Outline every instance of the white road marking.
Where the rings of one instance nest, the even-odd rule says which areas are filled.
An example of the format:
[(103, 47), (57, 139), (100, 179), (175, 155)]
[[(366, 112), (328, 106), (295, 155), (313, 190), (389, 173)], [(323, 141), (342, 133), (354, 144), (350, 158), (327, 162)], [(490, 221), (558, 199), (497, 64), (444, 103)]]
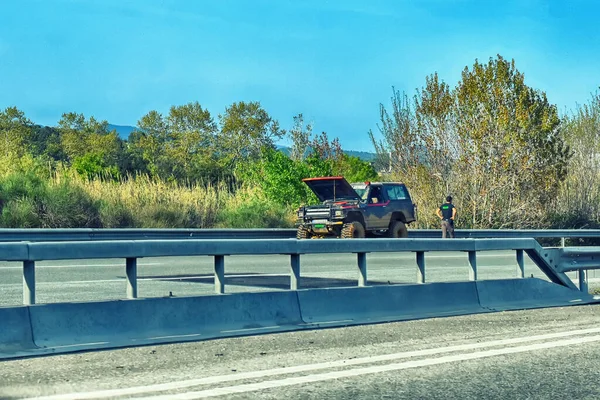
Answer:
[[(41, 265), (37, 264), (35, 268), (74, 268), (97, 267), (123, 267), (125, 263), (117, 263), (113, 264), (91, 264), (69, 265)], [(412, 253), (400, 252), (398, 253), (380, 253), (367, 255), (370, 259), (372, 255), (374, 260), (382, 260), (393, 259), (395, 260), (405, 258), (412, 259), (415, 257)], [(469, 258), (467, 254), (452, 254), (446, 255), (432, 254), (431, 252), (424, 255), (428, 259), (439, 258), (443, 259), (450, 258), (458, 258), (465, 259)], [(501, 258), (503, 257), (512, 258), (512, 254), (495, 254), (487, 253), (482, 251), (477, 254), (478, 259), (486, 257), (493, 258)], [(138, 266), (163, 266), (167, 265), (166, 263), (156, 262), (151, 262), (149, 263), (138, 263)], [(0, 266), (0, 270), (10, 270), (15, 269), (19, 270), (23, 268), (19, 265), (17, 266)], [(312, 255), (308, 254), (306, 256), (310, 257)], [(353, 257), (353, 255), (347, 255)]]
[[(76, 284), (110, 283), (115, 282), (121, 283), (125, 281), (125, 276), (124, 278), (91, 280), (71, 281), (41, 282), (36, 282), (36, 286), (40, 287), (43, 286), (48, 286)], [(184, 276), (174, 277), (162, 277), (158, 278), (152, 277), (138, 277), (136, 281), (172, 281), (198, 279), (212, 279), (214, 275), (203, 274), (203, 275)], [(278, 276), (283, 276), (287, 277), (290, 275), (284, 274), (225, 274), (225, 278), (240, 278)], [(16, 283), (12, 284), (5, 284), (0, 286), (11, 286), (22, 287), (22, 283)]]
[[(66, 281), (46, 282), (41, 281), (36, 282), (36, 287), (49, 286), (79, 285), (84, 284), (86, 285), (97, 283), (123, 283), (126, 279), (124, 276), (124, 278), (90, 280), (72, 281)], [(173, 281), (199, 279), (211, 279), (215, 276), (212, 274), (203, 274), (201, 275), (184, 276), (174, 277), (162, 277), (158, 278), (152, 277), (138, 277), (137, 281)], [(258, 274), (229, 274), (225, 273), (225, 278), (248, 278), (271, 277), (289, 277), (289, 274), (284, 273)], [(310, 278), (337, 278), (340, 272), (331, 272), (329, 273), (316, 273), (303, 276), (301, 277), (305, 279)], [(0, 286), (7, 287), (16, 287), (20, 288), (24, 285), (21, 283), (10, 283), (1, 285)], [(588, 278), (588, 283), (600, 282), (600, 278)], [(398, 281), (398, 283), (406, 283), (402, 282)], [(230, 285), (235, 285), (230, 283)]]
[[(600, 333), (600, 328), (589, 328), (578, 330), (561, 332), (532, 336), (497, 340), (405, 352), (311, 364), (234, 374), (215, 376), (182, 381), (119, 389), (114, 389), (88, 392), (53, 395), (35, 398), (40, 400), (91, 399), (154, 393), (203, 385), (230, 382), (248, 379), (253, 379), (320, 370), (391, 361), (401, 359), (436, 355), (455, 352), (475, 350), (491, 347), (506, 346), (538, 341), (557, 339), (574, 336), (594, 334)], [(465, 360), (526, 351), (536, 350), (539, 345), (544, 346), (539, 349), (584, 343), (588, 341), (600, 341), (600, 335), (560, 341), (553, 341), (536, 345), (532, 345), (449, 356), (374, 367), (335, 372), (305, 377), (291, 378), (262, 383), (268, 385), (273, 385), (276, 381), (278, 386), (267, 386), (274, 387), (303, 383), (305, 381), (289, 381), (293, 379), (299, 380), (309, 378), (321, 380), (337, 379), (344, 376), (329, 377), (333, 374), (353, 373), (357, 375), (387, 371), (385, 370), (373, 370), (373, 368), (388, 368), (403, 369), (454, 361)], [(218, 390), (229, 389), (223, 388), (195, 393), (203, 393), (199, 398), (240, 392), (231, 392), (215, 394)], [(268, 387), (255, 388), (250, 385), (241, 385), (231, 387), (246, 391), (260, 390)], [(176, 395), (169, 395), (163, 398), (175, 398)], [(204, 396), (210, 392), (210, 396)]]
[(146, 338), (151, 340), (162, 339), (179, 338), (198, 337), (202, 335), (200, 334), (184, 334), (180, 335), (176, 335), (160, 336)]
[[(36, 269), (42, 269), (49, 268), (47, 269), (59, 268), (63, 269), (68, 268), (75, 268), (98, 267), (124, 267), (126, 263), (117, 263), (113, 264), (90, 264), (68, 265), (42, 265), (36, 264)], [(23, 266), (0, 266), (0, 270), (9, 270), (13, 269), (22, 270)], [(147, 266), (164, 265), (164, 263), (160, 263), (138, 263), (137, 266)]]
[[(46, 286), (49, 287), (71, 285), (83, 284), (104, 283), (112, 283), (117, 282), (121, 283), (125, 281), (125, 278), (120, 279), (107, 279), (84, 281), (64, 281), (46, 282), (42, 282), (36, 281), (36, 287), (42, 287)], [(6, 284), (0, 285), (3, 287), (15, 287), (22, 288), (24, 284), (20, 283), (14, 283), (10, 284)]]
[(268, 326), (252, 328), (247, 328), (231, 330), (222, 330), (221, 333), (225, 333), (248, 332), (255, 331), (268, 330), (276, 328), (277, 328), (281, 327), (277, 325), (273, 326)]
[(52, 346), (52, 348), (58, 349), (67, 348), (71, 348), (82, 347), (104, 345), (110, 343), (108, 342), (90, 342), (88, 343), (81, 343), (69, 345), (60, 345)]
[(183, 399), (187, 400), (229, 395), (239, 393), (244, 393), (274, 388), (332, 380), (385, 372), (436, 365), (460, 361), (464, 361), (518, 353), (591, 343), (600, 341), (600, 335), (595, 336), (514, 347), (439, 357), (378, 366), (338, 371), (297, 377), (293, 377), (276, 380), (206, 390), (200, 391), (138, 398), (142, 400), (166, 400)]
[[(416, 257), (414, 252), (405, 251), (407, 252), (401, 252), (371, 253), (366, 256), (369, 258), (382, 260), (383, 259), (389, 259), (408, 258), (413, 259)], [(466, 252), (463, 254), (436, 254), (433, 250), (425, 253), (426, 259), (437, 258), (461, 258), (468, 259), (468, 255)], [(506, 257), (507, 258), (517, 257), (512, 253), (500, 253), (492, 254), (482, 250), (477, 253), (477, 258), (483, 257), (498, 258)], [(354, 258), (354, 254), (340, 253), (342, 255)], [(306, 256), (315, 256), (311, 254), (306, 254)]]
[(343, 320), (335, 320), (327, 321), (311, 322), (307, 322), (303, 324), (299, 324), (302, 326), (321, 326), (348, 322), (352, 322), (355, 320), (351, 319), (345, 319)]

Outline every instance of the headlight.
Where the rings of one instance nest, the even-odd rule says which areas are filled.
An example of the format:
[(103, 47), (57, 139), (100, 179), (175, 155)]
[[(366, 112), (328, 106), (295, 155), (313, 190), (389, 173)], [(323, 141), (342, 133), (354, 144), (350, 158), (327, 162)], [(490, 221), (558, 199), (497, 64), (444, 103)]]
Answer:
[(304, 214), (302, 209), (301, 209), (297, 211), (297, 217), (299, 218), (303, 218)]
[(335, 216), (338, 217), (342, 217), (343, 215), (343, 211), (341, 210), (336, 210), (335, 212)]

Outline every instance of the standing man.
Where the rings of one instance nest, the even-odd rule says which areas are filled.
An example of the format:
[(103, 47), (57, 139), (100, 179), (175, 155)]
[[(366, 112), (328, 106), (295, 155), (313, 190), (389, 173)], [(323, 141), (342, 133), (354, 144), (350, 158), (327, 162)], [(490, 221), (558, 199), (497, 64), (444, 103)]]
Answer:
[(436, 212), (438, 216), (442, 221), (441, 225), (442, 231), (442, 238), (446, 238), (448, 233), (450, 238), (454, 238), (454, 222), (457, 211), (455, 207), (452, 203), (452, 199), (451, 195), (446, 197), (446, 202), (439, 207)]

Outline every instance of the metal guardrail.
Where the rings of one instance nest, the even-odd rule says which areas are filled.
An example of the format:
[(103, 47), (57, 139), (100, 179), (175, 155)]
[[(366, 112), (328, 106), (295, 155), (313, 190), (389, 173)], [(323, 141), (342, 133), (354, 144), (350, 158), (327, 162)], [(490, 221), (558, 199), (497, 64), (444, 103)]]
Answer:
[[(86, 228), (64, 229), (47, 228), (9, 229), (0, 229), (0, 242), (7, 242), (28, 241), (32, 242), (47, 241), (87, 241), (110, 240), (154, 240), (163, 239), (167, 240), (198, 239), (287, 239), (296, 238), (296, 230), (285, 228), (259, 229), (161, 229), (139, 228)], [(600, 238), (600, 229), (564, 229), (538, 230), (526, 229), (520, 230), (498, 229), (475, 229), (471, 230), (457, 229), (455, 233), (457, 238)], [(441, 238), (441, 230), (436, 229), (409, 229), (409, 238)]]
[(549, 257), (556, 266), (556, 270), (562, 272), (578, 271), (579, 284), (580, 290), (588, 292), (587, 279), (587, 271), (589, 270), (600, 269), (600, 252), (597, 247), (567, 247), (561, 248), (549, 249)]
[(166, 229), (132, 228), (72, 228), (67, 229), (45, 228), (11, 229), (5, 228), (0, 230), (0, 242), (11, 242), (28, 241), (32, 242), (51, 241), (87, 241), (110, 240), (141, 240), (164, 239), (172, 240), (193, 239), (278, 239), (295, 238), (295, 230), (291, 229)]
[[(225, 282), (224, 278), (225, 256), (234, 255), (264, 255), (277, 254), (290, 255), (290, 290), (299, 290), (300, 258), (302, 254), (347, 253), (357, 254), (358, 286), (367, 286), (367, 253), (384, 252), (415, 252), (417, 283), (426, 283), (425, 253), (435, 251), (459, 251), (468, 253), (469, 279), (474, 281), (478, 279), (477, 260), (477, 251), (514, 250), (516, 254), (516, 276), (524, 279), (524, 251), (552, 282), (574, 289), (577, 288), (563, 271), (578, 269), (600, 268), (591, 262), (578, 266), (564, 267), (555, 249), (543, 249), (536, 240), (529, 238), (503, 239), (410, 239), (340, 239), (318, 240), (274, 239), (229, 239), (143, 240), (51, 242), (34, 242), (0, 243), (0, 261), (21, 261), (23, 265), (23, 304), (28, 305), (35, 303), (35, 262), (45, 260), (61, 260), (107, 258), (125, 259), (126, 284), (126, 298), (137, 298), (137, 259), (147, 257), (178, 256), (214, 256), (214, 281), (216, 293), (224, 293)], [(600, 257), (600, 247), (586, 248), (586, 257)]]
[[(456, 238), (600, 238), (600, 229), (549, 229), (545, 230), (533, 229), (474, 229), (468, 230), (456, 229), (455, 234)], [(419, 230), (409, 230), (409, 237), (412, 236), (422, 238), (428, 238), (441, 237), (441, 232), (438, 228), (433, 230), (429, 229)]]

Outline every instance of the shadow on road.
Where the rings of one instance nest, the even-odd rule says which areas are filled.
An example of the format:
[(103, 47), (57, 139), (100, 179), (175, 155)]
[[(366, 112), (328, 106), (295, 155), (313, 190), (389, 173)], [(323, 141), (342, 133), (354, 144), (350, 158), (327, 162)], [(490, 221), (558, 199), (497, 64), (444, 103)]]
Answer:
[[(290, 288), (290, 279), (289, 275), (265, 275), (253, 273), (241, 274), (225, 274), (225, 286), (231, 286), (258, 287), (272, 289), (286, 290)], [(346, 287), (353, 287), (358, 286), (357, 279), (331, 278), (323, 277), (300, 277), (299, 282), (300, 288), (323, 288)], [(148, 276), (137, 278), (144, 280), (149, 280), (188, 283), (197, 283), (210, 285), (214, 285), (214, 276), (212, 275), (188, 275)], [(368, 280), (370, 286), (394, 284), (398, 284), (399, 282)]]

